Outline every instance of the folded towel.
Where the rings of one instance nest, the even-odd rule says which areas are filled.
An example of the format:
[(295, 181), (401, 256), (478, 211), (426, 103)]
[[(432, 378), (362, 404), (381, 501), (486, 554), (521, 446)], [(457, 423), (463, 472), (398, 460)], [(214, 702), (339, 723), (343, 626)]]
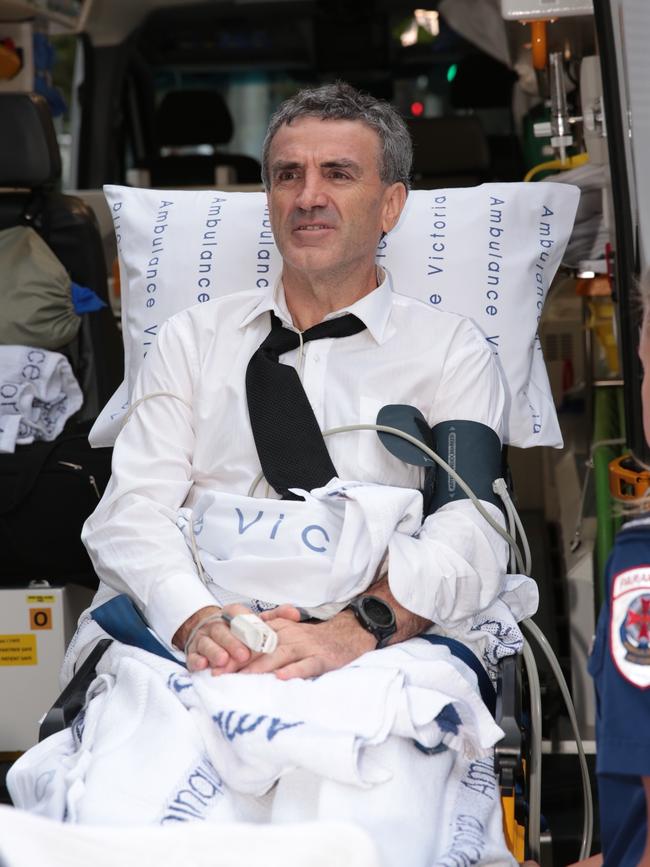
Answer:
[(203, 492), (192, 508), (181, 508), (177, 522), (201, 566), (208, 586), (222, 605), (232, 601), (247, 601), (243, 595), (233, 599), (233, 594), (246, 594), (250, 599), (279, 604), (289, 602), (304, 608), (314, 616), (326, 619), (367, 588), (374, 578), (395, 532), (412, 536), (419, 531), (422, 521), (422, 494), (417, 490), (334, 478), (326, 486), (309, 491), (295, 489), (305, 501), (262, 499), (214, 491)]
[(0, 452), (14, 452), (16, 446), (30, 444), (37, 440), (51, 441), (60, 433), (67, 419), (83, 405), (83, 395), (67, 359), (59, 353), (28, 346), (6, 345), (0, 347)]

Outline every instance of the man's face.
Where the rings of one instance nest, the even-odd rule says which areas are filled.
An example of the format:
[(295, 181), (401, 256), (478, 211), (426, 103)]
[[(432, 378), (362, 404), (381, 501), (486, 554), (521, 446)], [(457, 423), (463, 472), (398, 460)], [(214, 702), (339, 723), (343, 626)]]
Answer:
[(272, 140), (269, 156), (270, 189), (268, 195), (271, 222), (276, 242), (283, 258), (285, 282), (289, 276), (347, 275), (363, 264), (374, 261), (377, 246), (382, 232), (388, 232), (397, 223), (407, 192), (402, 184), (384, 185), (379, 176), (380, 140), (374, 130), (360, 121), (326, 120), (307, 117), (280, 128)]

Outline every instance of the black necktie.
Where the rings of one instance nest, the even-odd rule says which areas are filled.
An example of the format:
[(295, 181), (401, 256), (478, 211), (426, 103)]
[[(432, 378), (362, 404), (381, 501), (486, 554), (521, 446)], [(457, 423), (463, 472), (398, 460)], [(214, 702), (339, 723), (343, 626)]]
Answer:
[[(324, 485), (337, 474), (326, 447), (320, 428), (296, 370), (290, 366), (279, 362), (279, 356), (299, 346), (300, 338), (298, 333), (283, 327), (279, 318), (271, 311), (271, 330), (248, 364), (246, 375), (247, 400), (252, 430), (262, 469), (269, 484), (285, 499), (297, 499), (288, 489), (294, 487), (310, 490)], [(302, 343), (317, 339), (349, 336), (364, 330), (365, 326), (355, 315), (349, 314), (317, 324), (302, 334)]]

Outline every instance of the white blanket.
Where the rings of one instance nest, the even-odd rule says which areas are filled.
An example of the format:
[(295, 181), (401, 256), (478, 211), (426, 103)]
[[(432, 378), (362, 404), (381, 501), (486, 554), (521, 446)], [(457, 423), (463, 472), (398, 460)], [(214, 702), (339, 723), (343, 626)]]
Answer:
[(298, 501), (255, 498), (213, 491), (203, 492), (193, 507), (180, 509), (178, 524), (194, 554), (206, 582), (220, 604), (236, 601), (264, 600), (266, 606), (288, 602), (306, 609), (312, 616), (329, 617), (371, 584), (385, 555), (394, 532), (416, 535), (422, 525), (422, 495), (418, 490), (334, 478), (326, 486), (310, 491), (293, 490), (305, 499)]
[(134, 867), (176, 867), (186, 864), (196, 867), (250, 867), (253, 863), (267, 867), (330, 867), (344, 864), (348, 867), (380, 867), (375, 845), (367, 833), (349, 823), (295, 823), (271, 826), (250, 823), (222, 824), (218, 826), (176, 823), (163, 829), (150, 826), (104, 827), (63, 824), (0, 805), (0, 863), (5, 867)]
[(213, 679), (208, 673), (189, 675), (181, 666), (115, 643), (101, 661), (87, 707), (70, 729), (55, 735), (28, 751), (12, 768), (7, 782), (17, 806), (57, 819), (88, 824), (172, 824), (189, 821), (232, 822), (353, 821), (369, 832), (379, 848), (382, 865), (425, 866), (458, 863), (450, 858), (472, 855), (473, 864), (514, 865), (504, 846), (491, 748), (502, 734), (476, 693), (476, 676), (444, 647), (433, 647), (421, 638), (367, 654), (348, 667), (312, 680), (279, 681), (272, 675), (228, 675)]
[(30, 444), (36, 440), (53, 440), (61, 431), (66, 421), (83, 405), (83, 395), (67, 359), (59, 353), (27, 346), (8, 345), (0, 347), (0, 452), (14, 452), (17, 445)]

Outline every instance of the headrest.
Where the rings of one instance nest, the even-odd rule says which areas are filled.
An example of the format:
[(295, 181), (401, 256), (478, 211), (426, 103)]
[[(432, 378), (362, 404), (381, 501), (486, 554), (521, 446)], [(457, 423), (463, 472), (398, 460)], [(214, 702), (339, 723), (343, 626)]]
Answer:
[[(537, 334), (538, 323), (546, 293), (568, 243), (580, 192), (570, 184), (538, 183), (489, 183), (477, 187), (411, 192), (398, 225), (379, 243), (376, 262), (387, 267), (395, 290), (412, 296), (431, 307), (468, 316), (484, 335), (502, 373), (507, 397), (505, 441), (515, 446), (561, 445), (562, 439)], [(256, 192), (166, 191), (109, 186), (104, 189), (115, 225), (119, 254), (126, 379), (97, 419), (89, 440), (94, 446), (111, 445), (128, 410), (131, 392), (143, 358), (164, 321), (182, 309), (239, 290), (270, 291), (281, 270), (281, 258), (273, 239), (265, 194)]]
[(159, 146), (183, 146), (205, 144), (219, 145), (229, 143), (233, 133), (233, 123), (229, 109), (219, 93), (209, 90), (180, 90), (167, 93), (159, 106), (156, 116), (156, 132)]
[(490, 156), (487, 139), (480, 120), (474, 115), (407, 119), (407, 125), (413, 141), (414, 153), (414, 173), (429, 176), (441, 176), (455, 174), (485, 172), (489, 166)]
[(31, 93), (0, 93), (0, 116), (2, 120), (2, 133), (0, 137), (0, 186), (36, 188), (53, 184), (61, 175), (61, 162), (58, 144), (49, 108), (45, 99), (39, 95)]

